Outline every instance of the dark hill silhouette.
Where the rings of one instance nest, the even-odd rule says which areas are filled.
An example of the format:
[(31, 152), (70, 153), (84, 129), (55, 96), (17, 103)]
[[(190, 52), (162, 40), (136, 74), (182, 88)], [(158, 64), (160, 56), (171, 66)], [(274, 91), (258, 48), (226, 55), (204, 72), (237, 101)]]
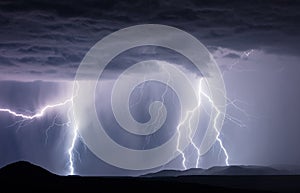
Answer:
[(164, 176), (169, 177), (184, 176), (205, 175), (290, 175), (294, 174), (290, 171), (286, 170), (280, 170), (269, 167), (259, 166), (217, 166), (207, 169), (203, 169), (195, 168), (183, 171), (171, 170), (164, 170), (156, 173), (152, 173), (144, 175), (144, 177), (155, 177)]
[(53, 177), (56, 175), (54, 174), (53, 174), (41, 167), (30, 163), (25, 161), (20, 161), (8, 165), (0, 169), (0, 177), (12, 177), (16, 178), (21, 177)]
[[(285, 171), (276, 170), (268, 167), (246, 166), (214, 167), (206, 170), (202, 169), (193, 169), (185, 171), (162, 171), (155, 174), (151, 174), (141, 177), (91, 177), (69, 176), (59, 176), (51, 173), (40, 167), (24, 161), (8, 165), (0, 169), (0, 191), (13, 192), (18, 191), (31, 192), (35, 191), (42, 192), (67, 191), (68, 192), (99, 192), (108, 190), (119, 191), (127, 191), (132, 190), (145, 191), (153, 191), (158, 192), (162, 191), (162, 187), (167, 188), (168, 192), (175, 191), (186, 191), (197, 190), (197, 192), (261, 192), (300, 192), (300, 176), (294, 175), (283, 175)], [(252, 174), (250, 175), (240, 175), (242, 174)]]

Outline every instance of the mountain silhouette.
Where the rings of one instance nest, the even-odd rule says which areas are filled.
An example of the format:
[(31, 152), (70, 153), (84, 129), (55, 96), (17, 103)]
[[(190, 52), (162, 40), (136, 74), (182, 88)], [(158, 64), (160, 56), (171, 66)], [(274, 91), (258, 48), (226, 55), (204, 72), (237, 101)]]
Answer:
[(12, 177), (16, 178), (21, 177), (52, 177), (56, 176), (55, 174), (51, 173), (45, 169), (41, 167), (25, 161), (20, 161), (8, 165), (0, 169), (0, 177)]
[(278, 170), (270, 167), (250, 166), (238, 166), (214, 167), (207, 169), (192, 169), (184, 171), (177, 171), (167, 170), (138, 177), (93, 177), (71, 176), (61, 176), (51, 173), (43, 168), (27, 162), (22, 161), (10, 164), (0, 169), (0, 183), (1, 181), (0, 191), (8, 190), (11, 192), (17, 191), (32, 192), (52, 192), (57, 191), (80, 192), (98, 192), (110, 190), (111, 191), (129, 191), (133, 190), (144, 191), (161, 191), (163, 187), (169, 191), (178, 191), (197, 190), (197, 192), (262, 192), (300, 192), (300, 176), (294, 175), (284, 170)]
[(174, 170), (164, 170), (156, 173), (152, 173), (144, 175), (142, 176), (146, 177), (159, 177), (166, 176), (171, 177), (184, 176), (205, 175), (290, 175), (295, 174), (290, 171), (286, 170), (279, 170), (271, 167), (259, 166), (216, 166), (208, 169), (204, 169), (196, 168), (191, 169), (182, 171)]

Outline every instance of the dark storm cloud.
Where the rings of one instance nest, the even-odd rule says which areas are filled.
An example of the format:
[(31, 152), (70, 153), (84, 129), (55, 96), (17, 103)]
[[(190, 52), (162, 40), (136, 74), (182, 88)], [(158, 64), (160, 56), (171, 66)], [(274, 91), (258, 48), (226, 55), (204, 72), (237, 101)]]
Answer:
[[(90, 47), (103, 37), (116, 30), (136, 24), (153, 23), (171, 25), (187, 31), (197, 37), (201, 42), (210, 47), (212, 51), (224, 48), (241, 51), (252, 49), (262, 49), (267, 52), (282, 54), (298, 55), (300, 48), (299, 44), (300, 40), (299, 36), (300, 28), (298, 24), (300, 17), (299, 11), (300, 5), (295, 1), (253, 1), (249, 2), (241, 1), (198, 1), (194, 0), (182, 1), (95, 1), (73, 2), (62, 0), (57, 2), (51, 1), (16, 0), (18, 1), (0, 1), (0, 57), (1, 79), (61, 79), (72, 78), (81, 60)], [(237, 57), (229, 53), (226, 57)]]

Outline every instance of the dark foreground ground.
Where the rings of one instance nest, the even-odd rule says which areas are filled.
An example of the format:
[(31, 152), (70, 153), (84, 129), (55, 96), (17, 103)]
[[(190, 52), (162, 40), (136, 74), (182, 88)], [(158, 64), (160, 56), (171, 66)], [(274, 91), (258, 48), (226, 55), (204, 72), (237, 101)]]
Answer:
[(168, 192), (177, 191), (182, 191), (197, 190), (197, 192), (271, 192), (300, 192), (300, 175), (188, 175), (173, 177), (175, 176), (167, 176), (159, 177), (155, 176), (137, 177), (91, 177), (69, 176), (58, 176), (50, 173), (46, 170), (26, 162), (19, 162), (6, 166), (0, 170), (0, 192), (13, 192), (16, 190), (24, 192), (30, 192), (34, 191), (45, 192), (63, 191), (68, 192), (107, 192), (107, 190), (117, 191), (121, 190), (127, 192), (128, 190), (161, 192), (163, 188), (168, 188)]

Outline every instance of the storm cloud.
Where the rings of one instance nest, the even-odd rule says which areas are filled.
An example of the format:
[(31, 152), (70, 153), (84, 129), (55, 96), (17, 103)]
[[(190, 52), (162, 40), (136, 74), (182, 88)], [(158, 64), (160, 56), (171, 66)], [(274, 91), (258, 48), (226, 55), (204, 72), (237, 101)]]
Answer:
[[(48, 1), (21, 0), (9, 1), (0, 1), (0, 66), (1, 72), (0, 79), (5, 80), (72, 80), (82, 59), (91, 46), (107, 35), (122, 28), (138, 24), (155, 23), (170, 25), (186, 31), (199, 39), (213, 53), (226, 49), (240, 52), (252, 49), (262, 50), (269, 53), (297, 55), (300, 49), (299, 42), (300, 28), (298, 24), (300, 17), (299, 11), (300, 5), (295, 1), (253, 1), (249, 2), (239, 1), (196, 1), (192, 0), (182, 1), (95, 1), (73, 2), (63, 0), (58, 2)], [(135, 51), (134, 55), (151, 55), (152, 49), (141, 49)], [(221, 57), (239, 57), (231, 52)], [(154, 53), (156, 57), (160, 55), (164, 56), (166, 53), (158, 51)], [(128, 54), (128, 58), (122, 62), (131, 62), (132, 55)]]

